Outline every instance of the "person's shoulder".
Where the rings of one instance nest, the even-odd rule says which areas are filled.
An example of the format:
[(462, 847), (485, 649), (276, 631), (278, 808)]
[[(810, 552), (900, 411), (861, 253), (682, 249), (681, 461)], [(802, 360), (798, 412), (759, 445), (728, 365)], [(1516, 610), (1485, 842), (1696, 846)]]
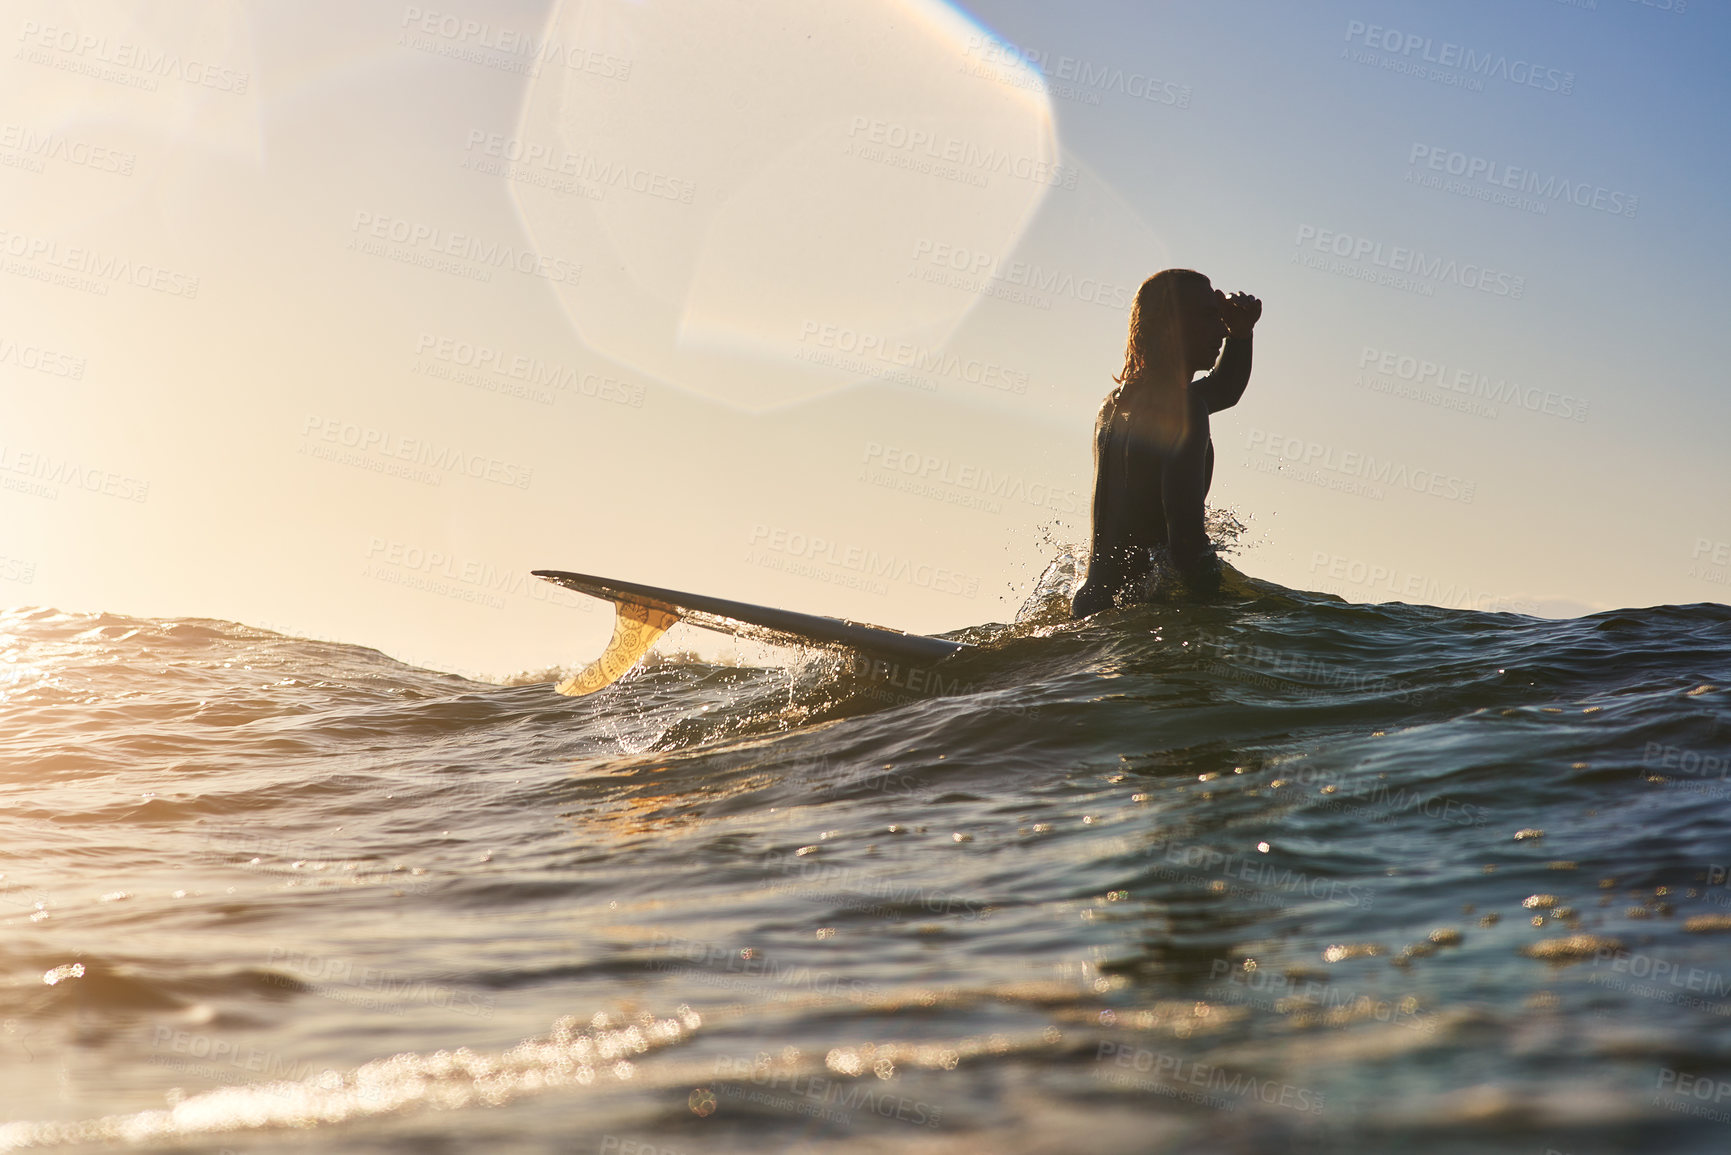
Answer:
[(1115, 421), (1121, 413), (1123, 386), (1116, 386), (1105, 398), (1098, 413), (1096, 423), (1096, 431), (1105, 432)]

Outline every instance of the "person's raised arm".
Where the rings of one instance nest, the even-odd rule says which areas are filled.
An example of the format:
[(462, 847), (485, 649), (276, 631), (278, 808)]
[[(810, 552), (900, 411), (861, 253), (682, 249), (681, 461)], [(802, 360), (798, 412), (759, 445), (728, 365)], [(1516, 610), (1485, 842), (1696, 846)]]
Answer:
[(1241, 337), (1229, 336), (1224, 343), (1220, 356), (1213, 370), (1196, 383), (1196, 388), (1205, 400), (1210, 414), (1232, 407), (1240, 400), (1247, 386), (1252, 367), (1252, 340), (1248, 334)]
[(1221, 299), (1221, 316), (1227, 327), (1227, 336), (1214, 369), (1194, 386), (1205, 401), (1209, 412), (1214, 413), (1235, 405), (1242, 396), (1247, 386), (1252, 366), (1252, 332), (1261, 312), (1261, 301), (1245, 293), (1235, 293)]

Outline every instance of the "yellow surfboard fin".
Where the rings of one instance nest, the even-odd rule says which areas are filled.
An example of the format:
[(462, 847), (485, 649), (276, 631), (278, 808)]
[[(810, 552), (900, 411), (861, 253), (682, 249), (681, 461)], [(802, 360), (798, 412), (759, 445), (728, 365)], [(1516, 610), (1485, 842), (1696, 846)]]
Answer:
[(680, 620), (681, 615), (626, 601), (618, 601), (614, 633), (601, 656), (583, 670), (559, 683), (555, 688), (558, 693), (570, 696), (584, 696), (610, 685), (634, 667), (663, 633)]

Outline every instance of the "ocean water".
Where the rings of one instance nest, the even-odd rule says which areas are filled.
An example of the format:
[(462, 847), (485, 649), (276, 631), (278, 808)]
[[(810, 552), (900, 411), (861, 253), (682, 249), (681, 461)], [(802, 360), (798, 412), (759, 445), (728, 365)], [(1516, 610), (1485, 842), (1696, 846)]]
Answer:
[(416, 669), (369, 650), (214, 621), (12, 610), (0, 622), (0, 1150), (688, 1153), (725, 1152), (1725, 1152), (1731, 1136), (1731, 608), (1714, 604), (1628, 609), (1568, 621), (1342, 600), (1246, 580), (1218, 605), (1145, 605), (1070, 624), (1056, 613), (1058, 574), (1017, 623), (962, 632), (980, 647), (925, 671), (793, 651), (757, 668), (666, 656), (584, 700)]

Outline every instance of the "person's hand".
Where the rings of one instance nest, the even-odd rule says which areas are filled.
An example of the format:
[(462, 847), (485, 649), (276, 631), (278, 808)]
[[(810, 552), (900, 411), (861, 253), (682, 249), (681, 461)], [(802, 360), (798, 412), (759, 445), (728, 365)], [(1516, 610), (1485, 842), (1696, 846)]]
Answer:
[(1253, 327), (1260, 318), (1262, 305), (1259, 299), (1245, 292), (1236, 292), (1228, 296), (1223, 295), (1220, 304), (1222, 318), (1231, 337), (1249, 337)]

